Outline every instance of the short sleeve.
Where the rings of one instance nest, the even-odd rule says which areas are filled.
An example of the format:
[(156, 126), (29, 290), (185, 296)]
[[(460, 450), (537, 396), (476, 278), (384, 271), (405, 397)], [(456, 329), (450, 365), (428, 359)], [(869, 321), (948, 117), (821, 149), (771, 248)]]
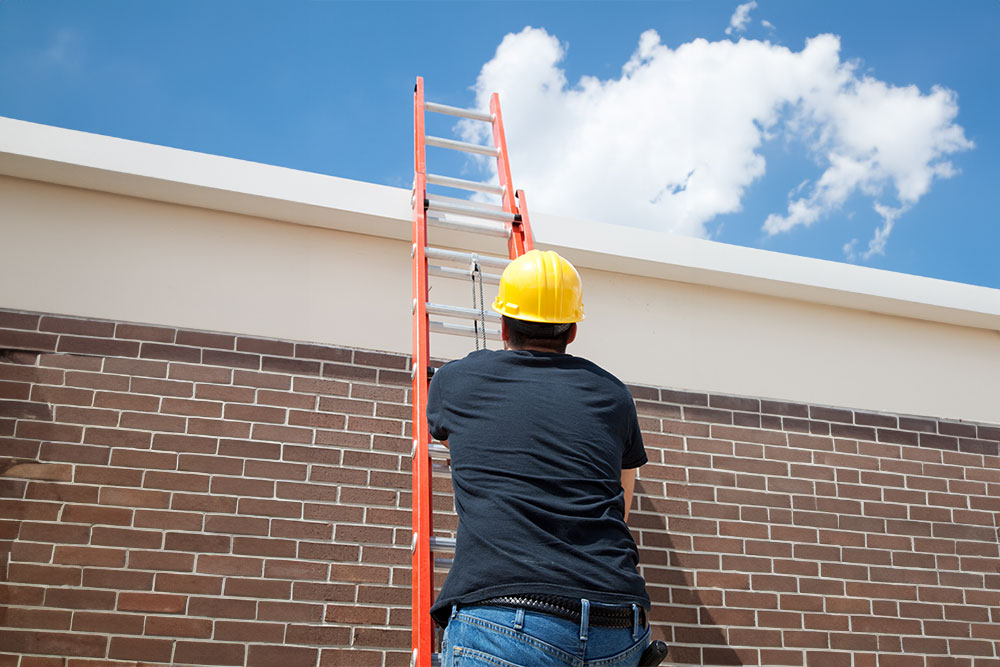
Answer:
[(625, 409), (627, 422), (626, 435), (626, 440), (623, 447), (622, 464), (623, 469), (637, 468), (647, 463), (648, 459), (644, 447), (634, 402), (630, 394), (626, 389), (626, 402)]
[(446, 409), (443, 394), (443, 389), (445, 382), (441, 379), (445, 374), (442, 367), (433, 376), (429, 388), (426, 414), (430, 433), (436, 440), (443, 441), (448, 439), (449, 431), (446, 425)]

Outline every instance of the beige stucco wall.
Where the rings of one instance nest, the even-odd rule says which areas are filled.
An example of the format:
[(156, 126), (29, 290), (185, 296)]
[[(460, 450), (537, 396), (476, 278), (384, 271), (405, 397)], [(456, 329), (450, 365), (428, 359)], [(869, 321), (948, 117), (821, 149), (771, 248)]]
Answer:
[[(410, 351), (410, 244), (403, 240), (304, 225), (0, 176), (0, 228), (4, 259), (0, 264), (0, 306), (14, 308), (303, 340), (401, 352)], [(948, 418), (1000, 422), (1000, 333), (994, 330), (914, 319), (582, 266), (588, 317), (571, 351), (591, 358), (630, 382)], [(471, 287), (467, 283), (435, 279), (431, 301), (471, 306)], [(455, 357), (472, 348), (472, 339), (433, 335), (433, 356)]]

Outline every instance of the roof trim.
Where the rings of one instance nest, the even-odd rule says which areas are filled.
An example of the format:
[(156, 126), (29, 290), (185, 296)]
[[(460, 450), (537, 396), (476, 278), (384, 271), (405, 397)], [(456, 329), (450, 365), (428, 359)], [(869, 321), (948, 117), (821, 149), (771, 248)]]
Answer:
[[(0, 174), (146, 199), (409, 241), (410, 191), (357, 181), (60, 128), (0, 117)], [(561, 251), (579, 266), (792, 299), (884, 314), (1000, 331), (1000, 290), (672, 235), (649, 230), (617, 226), (611, 234), (607, 224), (531, 212), (536, 244)], [(457, 232), (442, 234), (441, 243), (487, 252), (492, 248), (480, 237)]]

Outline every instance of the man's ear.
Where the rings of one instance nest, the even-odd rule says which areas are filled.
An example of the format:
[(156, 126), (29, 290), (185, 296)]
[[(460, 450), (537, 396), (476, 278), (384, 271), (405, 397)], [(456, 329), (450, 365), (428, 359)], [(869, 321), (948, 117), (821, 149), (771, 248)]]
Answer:
[(507, 348), (509, 337), (509, 331), (506, 320), (502, 316), (501, 321), (501, 336), (505, 349)]
[(577, 334), (578, 328), (576, 323), (573, 323), (567, 340), (567, 345), (571, 343), (575, 340)]

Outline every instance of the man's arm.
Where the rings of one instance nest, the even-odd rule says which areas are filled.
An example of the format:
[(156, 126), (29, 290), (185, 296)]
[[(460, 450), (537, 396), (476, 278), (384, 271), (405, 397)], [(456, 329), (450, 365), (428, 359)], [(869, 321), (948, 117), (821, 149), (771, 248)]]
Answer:
[(633, 495), (636, 474), (637, 468), (630, 468), (628, 469), (623, 469), (621, 475), (621, 484), (624, 491), (625, 509), (624, 519), (627, 521)]

